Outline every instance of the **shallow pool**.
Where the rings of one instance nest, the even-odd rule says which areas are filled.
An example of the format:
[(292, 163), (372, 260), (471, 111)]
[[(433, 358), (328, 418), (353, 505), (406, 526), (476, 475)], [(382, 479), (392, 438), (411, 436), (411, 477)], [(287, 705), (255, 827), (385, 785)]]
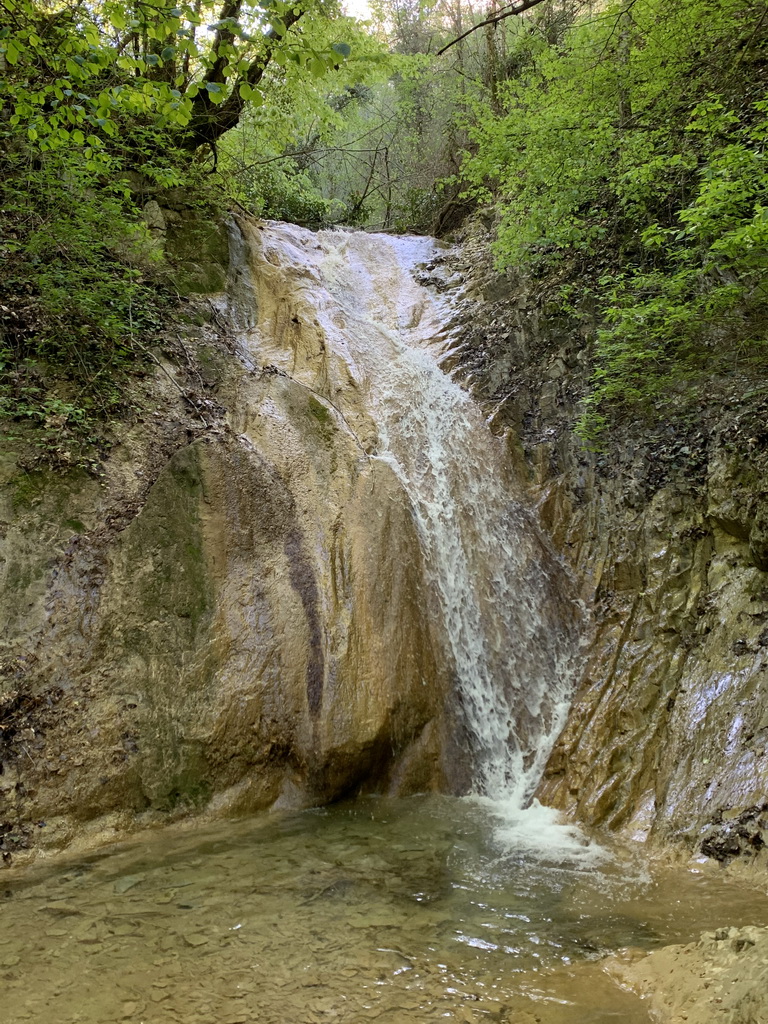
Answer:
[(700, 930), (722, 924), (767, 923), (768, 901), (748, 888), (677, 868), (649, 872), (634, 853), (602, 852), (543, 816), (529, 818), (522, 829), (494, 805), (446, 797), (421, 797), (404, 800), (367, 799), (328, 808), (160, 832), (76, 860), (0, 876), (1, 1024), (29, 1021), (57, 1024), (135, 1021), (147, 1024), (288, 1024), (483, 1021), (554, 1024), (637, 1024), (649, 1020), (642, 1002), (615, 987), (599, 966), (605, 953), (626, 946), (648, 948), (697, 936)]

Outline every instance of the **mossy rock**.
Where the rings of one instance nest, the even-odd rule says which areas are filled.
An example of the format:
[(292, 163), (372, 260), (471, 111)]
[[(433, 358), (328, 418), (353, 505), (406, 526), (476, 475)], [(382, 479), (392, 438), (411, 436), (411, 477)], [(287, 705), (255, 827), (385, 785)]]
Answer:
[(226, 225), (220, 220), (207, 220), (193, 213), (185, 213), (169, 223), (166, 239), (166, 250), (174, 271), (174, 280), (181, 294), (208, 294), (222, 292), (226, 286), (229, 263), (229, 241)]

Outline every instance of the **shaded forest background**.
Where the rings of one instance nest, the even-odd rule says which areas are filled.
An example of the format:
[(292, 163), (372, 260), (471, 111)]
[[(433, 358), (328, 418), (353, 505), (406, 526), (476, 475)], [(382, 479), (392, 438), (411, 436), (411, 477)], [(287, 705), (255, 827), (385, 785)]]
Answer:
[(330, 0), (245, 2), (0, 0), (0, 421), (7, 437), (26, 439), (40, 463), (94, 471), (111, 442), (113, 424), (130, 413), (130, 378), (150, 371), (153, 354), (180, 316), (177, 274), (152, 225), (151, 204), (182, 206), (202, 218), (220, 219), (229, 208), (301, 224), (452, 235), (471, 217), (486, 224), (498, 270), (523, 276), (547, 292), (553, 315), (568, 317), (584, 335), (592, 369), (578, 429), (586, 447), (601, 449), (618, 421), (696, 423), (703, 407), (736, 390), (747, 400), (767, 397), (768, 259), (768, 8), (757, 0), (541, 0), (518, 4), (373, 0), (369, 21), (356, 21)]

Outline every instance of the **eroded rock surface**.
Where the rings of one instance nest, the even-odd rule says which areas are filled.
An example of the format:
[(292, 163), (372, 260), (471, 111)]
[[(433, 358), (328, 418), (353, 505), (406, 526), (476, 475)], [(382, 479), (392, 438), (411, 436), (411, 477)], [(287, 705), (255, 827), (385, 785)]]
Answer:
[[(421, 549), (410, 502), (390, 464), (369, 458), (364, 443), (376, 433), (342, 359), (328, 355), (321, 327), (310, 319), (288, 283), (252, 276), (241, 254), (230, 271), (229, 299), (216, 298), (207, 326), (183, 348), (199, 393), (192, 401), (183, 368), (168, 363), (152, 382), (148, 412), (129, 425), (101, 480), (23, 471), (9, 458), (3, 469), (3, 650), (6, 681), (0, 708), (0, 818), (4, 853), (35, 842), (57, 847), (84, 836), (121, 831), (170, 812), (238, 813), (270, 806), (311, 806), (364, 790), (404, 793), (459, 785), (463, 759), (446, 725), (451, 703), (424, 587)], [(329, 381), (346, 388), (346, 418), (324, 394), (336, 394)], [(235, 246), (245, 247), (242, 234), (233, 233)]]
[(723, 928), (703, 934), (699, 942), (664, 947), (635, 962), (612, 959), (607, 966), (610, 974), (622, 985), (647, 998), (653, 1018), (661, 1024), (711, 1024), (715, 1021), (725, 1024), (759, 1024), (768, 1019), (768, 929), (753, 927)]
[(587, 299), (570, 316), (552, 300), (559, 282), (533, 282), (494, 273), (487, 256), (485, 234), (469, 230), (462, 255), (448, 258), (449, 270), (465, 279), (471, 297), (459, 314), (462, 341), (445, 362), (484, 404), (497, 432), (507, 435), (511, 455), (527, 478), (543, 524), (573, 568), (592, 619), (582, 677), (566, 726), (549, 760), (539, 797), (590, 824), (624, 830), (632, 836), (684, 843), (687, 848), (729, 862), (736, 854), (762, 858), (762, 827), (754, 823), (750, 837), (738, 836), (728, 823), (761, 811), (768, 793), (768, 581), (765, 570), (765, 521), (768, 498), (768, 406), (741, 378), (718, 383), (720, 397), (683, 425), (624, 422), (599, 455), (586, 451), (573, 432), (588, 383), (593, 319)]
[[(83, 830), (83, 819), (121, 829), (143, 816), (194, 807), (237, 810), (328, 800), (366, 786), (396, 792), (466, 785), (466, 763), (423, 576), (413, 512), (391, 467), (375, 457), (378, 431), (367, 410), (365, 376), (326, 344), (325, 327), (304, 299), (313, 271), (284, 279), (266, 254), (257, 278), (249, 272), (247, 249), (259, 249), (258, 228), (232, 233), (228, 276), (218, 227), (203, 245), (193, 229), (166, 211), (162, 214), (200, 293), (227, 283), (227, 294), (197, 301), (181, 347), (144, 388), (137, 415), (98, 479), (21, 469), (10, 451), (0, 463), (2, 696), (0, 700), (0, 849), (7, 853), (35, 837), (60, 846)], [(468, 241), (463, 254), (425, 268), (424, 281), (446, 293), (460, 282), (469, 295), (453, 326), (459, 340), (442, 361), (483, 403), (553, 540), (572, 569), (592, 619), (581, 680), (566, 725), (547, 766), (538, 796), (589, 823), (684, 845), (721, 861), (764, 858), (768, 756), (768, 483), (765, 403), (744, 403), (738, 379), (720, 410), (707, 409), (683, 437), (664, 425), (647, 437), (630, 425), (602, 457), (585, 453), (572, 432), (589, 370), (589, 308), (570, 318), (552, 311), (535, 284), (491, 272), (485, 239)]]

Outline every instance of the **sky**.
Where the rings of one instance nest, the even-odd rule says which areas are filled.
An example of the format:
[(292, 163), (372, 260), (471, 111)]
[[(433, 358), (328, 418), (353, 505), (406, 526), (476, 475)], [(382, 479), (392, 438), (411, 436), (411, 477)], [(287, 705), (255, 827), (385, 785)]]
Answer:
[(368, 20), (370, 17), (370, 9), (368, 4), (368, 0), (344, 0), (342, 5), (344, 12), (361, 20)]

